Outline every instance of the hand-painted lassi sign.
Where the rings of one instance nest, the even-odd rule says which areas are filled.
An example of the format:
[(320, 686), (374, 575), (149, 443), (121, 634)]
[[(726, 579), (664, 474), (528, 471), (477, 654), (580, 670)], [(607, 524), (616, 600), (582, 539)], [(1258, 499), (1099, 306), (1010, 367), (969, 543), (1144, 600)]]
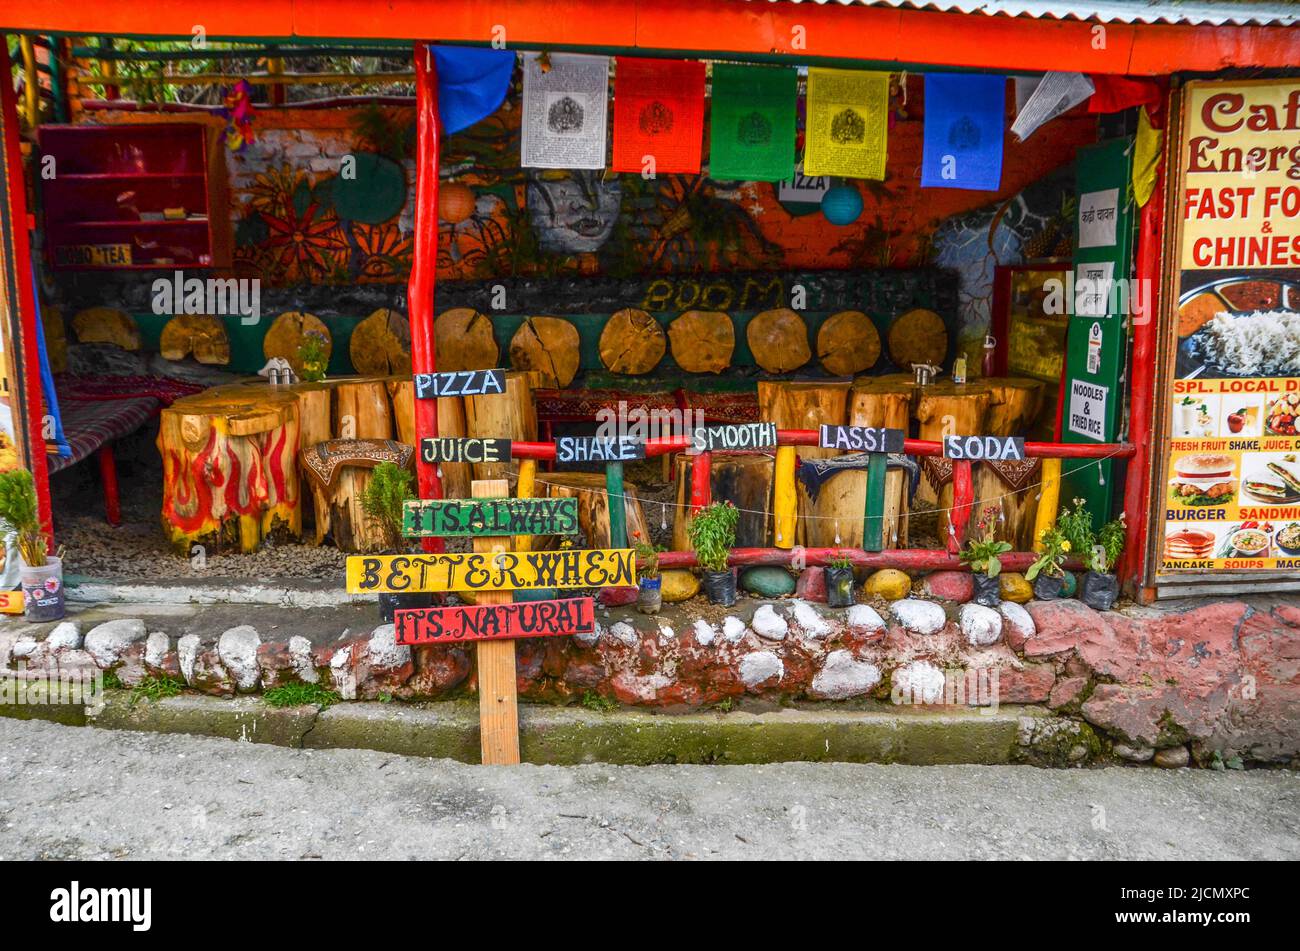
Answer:
[(494, 498), (487, 499), (409, 500), (404, 507), (403, 534), (407, 537), (446, 537), (574, 534), (579, 530), (577, 498), (532, 499)]
[(506, 392), (505, 369), (474, 370), (428, 373), (414, 374), (415, 396), (422, 399), (441, 397), (474, 396), (488, 394), (501, 394)]
[(906, 433), (898, 429), (875, 427), (824, 425), (820, 427), (819, 445), (823, 447), (856, 452), (875, 452), (900, 453), (904, 451)]
[(591, 596), (565, 599), (486, 605), (406, 609), (395, 611), (396, 642), (400, 645), (416, 645), (452, 642), (570, 635), (593, 632), (595, 628), (594, 605)]
[(462, 591), (498, 591), (555, 588), (636, 587), (635, 553), (632, 549), (570, 550), (531, 552), (485, 552), (426, 555), (376, 555), (350, 556), (347, 561), (347, 592), (352, 593), (408, 593)]

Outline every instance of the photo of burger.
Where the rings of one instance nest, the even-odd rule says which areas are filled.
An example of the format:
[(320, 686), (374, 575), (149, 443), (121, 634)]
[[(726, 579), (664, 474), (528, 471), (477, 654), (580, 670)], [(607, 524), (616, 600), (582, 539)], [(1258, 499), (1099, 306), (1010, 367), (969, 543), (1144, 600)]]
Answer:
[(1235, 463), (1233, 457), (1220, 453), (1200, 453), (1181, 457), (1173, 462), (1174, 477), (1171, 481), (1170, 498), (1186, 506), (1210, 506), (1223, 505), (1231, 502), (1236, 492)]

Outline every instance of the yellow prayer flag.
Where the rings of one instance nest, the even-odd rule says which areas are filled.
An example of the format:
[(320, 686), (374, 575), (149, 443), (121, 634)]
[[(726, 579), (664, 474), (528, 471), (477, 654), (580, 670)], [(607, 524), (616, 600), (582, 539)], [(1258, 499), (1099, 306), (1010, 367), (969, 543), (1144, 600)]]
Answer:
[(1145, 108), (1141, 108), (1139, 114), (1132, 169), (1132, 182), (1134, 197), (1139, 208), (1143, 207), (1149, 200), (1155, 188), (1157, 173), (1163, 142), (1163, 132), (1155, 129), (1151, 124)]
[(883, 180), (885, 176), (890, 73), (820, 68), (809, 68), (807, 85), (807, 117), (805, 135), (804, 174), (811, 177), (830, 176)]

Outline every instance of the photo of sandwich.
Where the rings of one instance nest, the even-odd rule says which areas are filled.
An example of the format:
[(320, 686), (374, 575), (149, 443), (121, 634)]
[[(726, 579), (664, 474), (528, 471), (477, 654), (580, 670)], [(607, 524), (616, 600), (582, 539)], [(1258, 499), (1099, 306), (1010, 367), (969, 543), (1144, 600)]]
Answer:
[(1296, 462), (1294, 456), (1284, 456), (1280, 460), (1269, 462), (1261, 469), (1255, 469), (1249, 478), (1244, 479), (1242, 484), (1243, 494), (1256, 501), (1279, 505), (1288, 505), (1300, 502), (1300, 466)]
[(1168, 560), (1202, 560), (1212, 556), (1216, 539), (1214, 532), (1207, 529), (1184, 527), (1174, 527), (1167, 536), (1164, 548), (1164, 557)]
[(1228, 504), (1236, 493), (1235, 462), (1233, 457), (1220, 453), (1198, 453), (1177, 458), (1172, 464), (1174, 476), (1171, 481), (1170, 498), (1186, 506), (1211, 506)]

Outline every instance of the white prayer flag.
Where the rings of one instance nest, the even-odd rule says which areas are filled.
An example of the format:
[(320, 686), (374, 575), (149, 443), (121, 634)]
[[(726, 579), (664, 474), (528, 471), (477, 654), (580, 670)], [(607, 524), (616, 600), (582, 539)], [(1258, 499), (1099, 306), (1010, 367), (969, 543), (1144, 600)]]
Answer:
[(535, 168), (604, 169), (606, 162), (606, 135), (608, 100), (608, 57), (577, 54), (548, 54), (549, 70), (543, 71), (540, 53), (525, 53), (523, 59), (522, 166)]

